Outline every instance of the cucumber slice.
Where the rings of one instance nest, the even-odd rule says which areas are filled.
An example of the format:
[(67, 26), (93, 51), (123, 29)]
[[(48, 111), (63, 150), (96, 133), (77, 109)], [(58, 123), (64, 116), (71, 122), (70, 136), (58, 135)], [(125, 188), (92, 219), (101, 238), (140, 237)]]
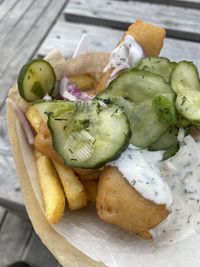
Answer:
[(161, 76), (145, 71), (135, 70), (126, 71), (122, 74), (110, 84), (108, 88), (95, 97), (108, 101), (110, 100), (123, 108), (130, 122), (132, 131), (132, 137), (129, 142), (140, 148), (146, 148), (157, 141), (175, 121), (176, 117), (173, 103), (175, 95), (171, 88)]
[(141, 70), (149, 71), (150, 72), (159, 75), (163, 77), (167, 83), (169, 82), (171, 73), (177, 63), (175, 62), (170, 62), (170, 60), (166, 58), (162, 57), (147, 57), (143, 59), (140, 62), (136, 67), (136, 69)]
[(164, 96), (161, 95), (156, 97), (153, 100), (153, 106), (155, 110), (159, 120), (163, 125), (171, 125), (176, 123), (176, 114), (174, 106), (175, 105)]
[(123, 111), (119, 106), (111, 104), (107, 105), (100, 101), (92, 101), (91, 103), (81, 102), (75, 102), (73, 111), (60, 111), (58, 110), (48, 114), (48, 126), (52, 135), (53, 147), (64, 160), (67, 165), (75, 167), (88, 168), (97, 168), (102, 167), (105, 163), (118, 157), (128, 146), (131, 135), (131, 131), (128, 119)]
[(176, 103), (176, 107), (179, 114), (180, 114), (187, 120), (198, 127), (200, 127), (200, 83), (198, 71), (196, 67), (193, 63), (185, 61), (180, 61), (174, 69), (171, 75), (171, 85), (173, 89), (177, 94)]
[(179, 143), (175, 144), (167, 150), (164, 152), (163, 156), (163, 160), (166, 160), (171, 157), (175, 155), (178, 151), (180, 147)]
[(180, 93), (180, 94), (184, 95), (184, 92), (189, 91), (200, 91), (200, 83), (199, 76), (197, 68), (192, 62), (182, 61), (178, 63), (174, 69), (171, 75), (171, 86), (174, 91), (178, 94)]
[(179, 130), (178, 128), (173, 126), (174, 127), (170, 127), (160, 138), (157, 142), (148, 147), (148, 150), (153, 151), (162, 150), (166, 150), (178, 143), (177, 137), (178, 135)]
[(182, 114), (177, 113), (177, 116), (176, 127), (180, 128), (184, 128), (190, 126), (191, 124), (191, 122), (186, 119), (182, 116), (180, 115)]
[(171, 125), (175, 123), (176, 120), (175, 115), (175, 110), (173, 105), (167, 98), (158, 96), (152, 101), (147, 101), (140, 104), (135, 104), (128, 101), (121, 97), (115, 98), (113, 100), (114, 103), (122, 107), (128, 118), (129, 119), (132, 132), (132, 136), (130, 140), (130, 143), (138, 147), (142, 148), (146, 148), (157, 141), (168, 129)]
[(54, 90), (56, 80), (56, 76), (54, 70), (50, 64), (46, 61), (41, 59), (39, 60), (36, 59), (25, 65), (24, 65), (20, 71), (18, 78), (18, 88), (20, 96), (26, 100), (26, 101), (31, 102), (42, 98), (47, 94), (48, 94), (52, 95)]
[(176, 103), (176, 107), (178, 111), (182, 116), (198, 127), (200, 127), (200, 92), (196, 92), (190, 91), (192, 92), (186, 91), (188, 92), (184, 92), (184, 95), (180, 94), (177, 95)]
[(34, 107), (38, 109), (41, 118), (45, 121), (49, 120), (48, 119), (48, 113), (53, 112), (61, 112), (66, 110), (69, 111), (73, 111), (74, 107), (74, 102), (69, 101), (57, 100), (50, 101), (46, 100), (37, 100), (39, 101), (35, 101), (32, 105)]
[(111, 82), (107, 89), (101, 92), (96, 98), (105, 99), (116, 97), (123, 97), (131, 102), (137, 104), (142, 103), (147, 100), (152, 100), (158, 95), (162, 95), (166, 97), (173, 102), (175, 95), (169, 84), (166, 83), (164, 79), (160, 76), (156, 74), (151, 73), (147, 71), (143, 71), (132, 69), (124, 72)]

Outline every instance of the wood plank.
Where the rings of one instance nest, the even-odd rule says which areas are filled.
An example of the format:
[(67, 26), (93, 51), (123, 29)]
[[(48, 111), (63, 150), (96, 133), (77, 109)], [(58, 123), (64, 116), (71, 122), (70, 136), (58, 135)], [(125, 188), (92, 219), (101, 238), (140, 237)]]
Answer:
[[(40, 48), (38, 53), (40, 56), (44, 56), (50, 52), (54, 48), (58, 49), (67, 57), (71, 57), (80, 38), (83, 33), (87, 33), (90, 41), (90, 45), (91, 51), (112, 51), (115, 46), (118, 42), (120, 38), (123, 34), (123, 31), (115, 30), (107, 28), (75, 23), (66, 22), (58, 21), (52, 29), (48, 36)], [(200, 54), (200, 47), (198, 43), (194, 42), (166, 38), (163, 50), (161, 51), (161, 55), (168, 57), (172, 60), (181, 61), (179, 60), (186, 59), (192, 61), (200, 68), (199, 58), (196, 56)]]
[(0, 22), (9, 12), (9, 11), (13, 9), (17, 3), (17, 0), (4, 0), (6, 1), (1, 1), (0, 10)]
[[(200, 9), (200, 0), (151, 0), (151, 3), (154, 3), (164, 5), (162, 4), (166, 5), (182, 7), (197, 9)], [(137, 1), (146, 2), (150, 2), (147, 0), (139, 0)], [(135, 0), (130, 0), (133, 1)]]
[(0, 203), (1, 207), (4, 207), (7, 211), (12, 212), (12, 213), (17, 215), (25, 219), (25, 220), (29, 220), (29, 218), (25, 207), (23, 201), (20, 205), (19, 200), (18, 202), (16, 198), (14, 202), (14, 200), (12, 201), (8, 199), (10, 199), (8, 195), (7, 199), (6, 200), (4, 196), (4, 198), (0, 198)]
[(29, 239), (32, 231), (32, 227), (30, 223), (31, 222), (26, 221), (19, 217), (10, 213), (8, 213), (3, 223), (0, 233), (0, 266), (6, 266), (11, 263), (20, 259), (22, 256)]
[(0, 117), (0, 180), (1, 184), (0, 189), (0, 205), (5, 205), (2, 202), (1, 198), (12, 201), (18, 203), (23, 203), (22, 197), (21, 193), (19, 189), (19, 184), (16, 173), (15, 166), (12, 155), (8, 138), (5, 114), (2, 113)]
[[(19, 0), (13, 8), (9, 10), (5, 17), (4, 17), (0, 23), (0, 37), (1, 35), (0, 43), (0, 47), (4, 47), (2, 46), (8, 41), (9, 45), (10, 43), (9, 47), (13, 42), (10, 41), (8, 37), (6, 40), (6, 37), (10, 36), (12, 32), (16, 30), (18, 34), (18, 32), (17, 25), (21, 22), (28, 11), (29, 10), (30, 10), (34, 2), (34, 0)], [(23, 34), (24, 29), (19, 25), (21, 31)]]
[[(26, 247), (22, 257), (22, 261), (23, 260), (28, 263), (32, 266), (37, 267), (47, 266), (54, 267), (61, 267), (61, 266), (54, 257), (51, 253), (44, 245), (39, 238), (35, 232), (33, 231), (29, 242)], [(37, 258), (36, 256), (37, 254)]]
[[(28, 14), (26, 14), (26, 17), (22, 23), (17, 25), (15, 30), (15, 34), (13, 34), (8, 38), (11, 43), (6, 51), (0, 47), (1, 55), (5, 60), (5, 64), (1, 64), (1, 72), (0, 74), (3, 78), (0, 79), (0, 89), (1, 87), (0, 96), (0, 109), (4, 105), (4, 101), (6, 97), (9, 88), (16, 80), (19, 70), (24, 62), (28, 61), (35, 53), (48, 32), (51, 28), (62, 11), (67, 1), (63, 0), (58, 1), (56, 0), (51, 0), (45, 7), (43, 2), (48, 3), (45, 1), (41, 1), (35, 1), (31, 15), (32, 14), (37, 13), (37, 17), (34, 18), (34, 21), (29, 24), (28, 21)], [(43, 9), (41, 9), (41, 4), (38, 3), (43, 3)], [(1, 57), (1, 62), (4, 62), (2, 59)], [(22, 31), (23, 26), (25, 29)], [(34, 12), (35, 9), (38, 12)], [(21, 25), (21, 27), (18, 26)], [(15, 42), (12, 41), (15, 40)]]
[(0, 230), (3, 223), (3, 220), (5, 216), (6, 212), (6, 209), (4, 207), (0, 206)]
[(200, 55), (200, 47), (199, 43), (187, 41), (177, 40), (169, 38), (166, 38), (164, 45), (164, 46), (161, 52), (161, 56), (164, 56), (169, 58), (174, 61), (177, 61), (186, 60), (194, 62), (194, 65), (195, 63), (200, 71), (200, 61), (198, 56), (196, 55)]
[(52, 49), (56, 48), (60, 50), (64, 54), (66, 58), (70, 58), (73, 54), (78, 43), (83, 33), (86, 33), (89, 41), (89, 46), (92, 51), (112, 51), (112, 50), (117, 42), (122, 36), (123, 32), (119, 30), (115, 30), (108, 28), (88, 25), (82, 24), (73, 23), (62, 21), (58, 21), (52, 29), (42, 45), (39, 50), (37, 54), (41, 57), (47, 55)]
[(15, 168), (15, 164), (11, 155), (6, 156), (2, 154), (0, 154), (0, 179), (1, 183), (0, 192), (0, 204), (4, 204), (3, 203), (1, 199), (5, 199), (9, 201), (12, 201), (16, 203), (23, 204), (23, 201), (21, 192), (19, 188), (19, 183), (16, 172)]
[(55, 23), (62, 12), (68, 1), (68, 0), (52, 0), (42, 13), (41, 15), (31, 30), (27, 34), (25, 39), (21, 42), (16, 50), (16, 53), (13, 59), (10, 63), (10, 67), (13, 69), (21, 68), (21, 64), (22, 60), (27, 59), (33, 57), (40, 46), (42, 42), (43, 42)]
[[(3, 49), (4, 53), (2, 53), (1, 57), (1, 61), (5, 63), (0, 66), (0, 72), (4, 72), (7, 67), (8, 63), (13, 59), (16, 50), (20, 44), (24, 39), (29, 32), (40, 17), (49, 4), (50, 0), (42, 0), (44, 1), (37, 0), (32, 2), (32, 0), (26, 1), (27, 0), (22, 0), (18, 2), (25, 2), (29, 3), (27, 10), (26, 8), (25, 10), (23, 18), (21, 19), (14, 29), (7, 37), (4, 41), (4, 42), (9, 44), (9, 46), (4, 46), (2, 42), (0, 45), (1, 49)], [(4, 28), (5, 30), (5, 25)]]
[(70, 0), (65, 10), (65, 16), (66, 20), (71, 21), (83, 23), (87, 23), (99, 25), (103, 26), (105, 25), (114, 27), (118, 29), (126, 29), (128, 25), (132, 23), (137, 19), (142, 19), (149, 22), (159, 25), (167, 29), (167, 33), (169, 37), (179, 38), (196, 41), (200, 41), (200, 28), (196, 26), (199, 25), (200, 20), (199, 11), (197, 10), (171, 6), (154, 4), (135, 1), (134, 2), (130, 1), (129, 2), (106, 0), (94, 0), (89, 2), (89, 4), (87, 0)]

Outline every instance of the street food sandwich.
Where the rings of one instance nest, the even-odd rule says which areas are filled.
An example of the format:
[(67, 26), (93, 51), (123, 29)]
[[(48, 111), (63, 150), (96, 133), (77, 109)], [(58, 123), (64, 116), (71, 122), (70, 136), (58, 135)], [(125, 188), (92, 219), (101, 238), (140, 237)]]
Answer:
[(157, 26), (138, 20), (130, 26), (111, 54), (105, 53), (90, 53), (66, 60), (58, 51), (54, 51), (44, 59), (36, 59), (24, 65), (20, 71), (16, 87), (10, 91), (7, 101), (8, 116), (12, 111), (20, 121), (33, 152), (33, 159), (37, 167), (37, 177), (44, 204), (46, 217), (50, 224), (54, 224), (60, 221), (65, 212), (78, 210), (87, 206), (89, 202), (95, 204), (98, 217), (108, 223), (114, 224), (145, 239), (167, 238), (173, 242), (178, 228), (180, 233), (186, 224), (198, 225), (196, 221), (196, 214), (198, 214), (200, 185), (196, 174), (199, 164), (198, 160), (192, 156), (192, 151), (198, 151), (199, 145), (195, 140), (199, 133), (200, 121), (200, 88), (199, 75), (196, 67), (193, 63), (185, 61), (174, 62), (164, 57), (159, 57), (165, 36), (165, 30)]

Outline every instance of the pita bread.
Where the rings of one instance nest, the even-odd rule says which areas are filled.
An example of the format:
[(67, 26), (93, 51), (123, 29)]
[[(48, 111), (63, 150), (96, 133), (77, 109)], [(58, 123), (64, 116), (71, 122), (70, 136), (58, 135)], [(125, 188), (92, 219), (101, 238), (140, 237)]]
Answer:
[[(58, 260), (63, 267), (81, 266), (80, 267), (106, 266), (93, 260), (71, 245), (67, 240), (54, 230), (54, 229), (47, 221), (43, 212), (43, 204), (39, 202), (40, 197), (35, 194), (31, 181), (31, 179), (37, 180), (37, 175), (34, 157), (32, 148), (28, 143), (15, 113), (9, 104), (6, 108), (7, 125), (10, 141), (21, 188), (26, 208), (31, 221), (36, 232), (38, 234), (42, 241)], [(51, 53), (46, 58), (54, 67), (58, 80), (64, 75), (76, 75), (84, 73), (97, 73), (101, 72), (107, 63), (109, 58), (109, 53), (91, 53), (72, 59), (65, 61), (61, 54), (56, 50)], [(18, 104), (21, 109), (24, 111), (29, 104), (22, 99), (18, 94), (17, 85), (14, 85), (9, 92), (8, 97)], [(37, 188), (37, 181), (35, 185)]]

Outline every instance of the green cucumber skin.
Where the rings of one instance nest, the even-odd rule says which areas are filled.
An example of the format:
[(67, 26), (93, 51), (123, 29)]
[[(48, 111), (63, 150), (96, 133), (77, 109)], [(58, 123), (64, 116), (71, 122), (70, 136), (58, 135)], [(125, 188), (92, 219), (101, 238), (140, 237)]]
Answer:
[[(95, 98), (98, 99), (106, 99), (114, 97), (123, 97), (128, 100), (135, 103), (141, 103), (145, 101), (143, 100), (151, 100), (157, 96), (158, 95), (164, 95), (170, 99), (172, 101), (174, 101), (175, 97), (175, 93), (174, 92), (171, 88), (169, 84), (165, 82), (164, 78), (159, 75), (151, 73), (152, 72), (138, 70), (136, 69), (130, 69), (132, 70), (125, 71), (122, 73), (115, 79), (111, 82), (107, 88), (98, 94)], [(134, 80), (135, 78), (137, 83), (140, 78), (139, 86), (141, 86), (142, 81), (148, 85), (144, 86), (144, 88), (143, 93), (140, 89), (134, 88), (135, 84), (134, 85)], [(153, 89), (155, 85), (153, 83), (151, 84), (152, 88), (149, 87), (149, 81), (151, 82), (152, 78), (155, 82), (157, 79), (156, 90), (157, 90), (156, 94), (151, 90), (149, 89)], [(134, 91), (135, 93), (137, 90), (137, 94), (129, 94)], [(127, 77), (131, 76), (130, 80), (128, 81)], [(158, 86), (158, 82), (162, 85), (163, 86)], [(125, 81), (124, 85), (123, 86), (123, 81)], [(127, 82), (129, 83), (127, 86)], [(131, 86), (131, 91), (130, 89)]]
[[(82, 161), (84, 162), (78, 161), (74, 161), (70, 160), (68, 161), (63, 154), (60, 148), (60, 144), (58, 139), (57, 141), (56, 133), (55, 135), (54, 127), (52, 127), (53, 123), (52, 122), (52, 116), (50, 115), (49, 114), (47, 124), (52, 136), (52, 143), (53, 147), (58, 154), (63, 158), (66, 165), (73, 167), (78, 167), (87, 169), (89, 168), (93, 169), (97, 169), (102, 167), (109, 161), (111, 161), (118, 158), (123, 151), (127, 148), (129, 144), (129, 140), (131, 137), (131, 132), (130, 125), (129, 121), (124, 113), (121, 115), (123, 115), (125, 120), (125, 124), (127, 125), (127, 130), (125, 138), (124, 136), (124, 141), (122, 145), (120, 146), (118, 150), (116, 150), (114, 154), (108, 157), (105, 157), (105, 160), (98, 161), (100, 160), (97, 159), (94, 165), (92, 162), (87, 163), (87, 161)], [(95, 155), (93, 155), (93, 157), (94, 159)], [(117, 107), (118, 109), (120, 108), (118, 107)]]
[(195, 64), (192, 63), (194, 62), (184, 61), (186, 60), (182, 61), (181, 61), (178, 63), (177, 64), (173, 70), (170, 77), (170, 83), (171, 87), (174, 91), (175, 93), (179, 93), (177, 92), (178, 88), (177, 90), (177, 85), (174, 81), (178, 80), (177, 79), (177, 73), (176, 73), (178, 68), (182, 67), (182, 65), (186, 65), (185, 64), (191, 67), (192, 67), (197, 79), (198, 79), (198, 88), (194, 88), (197, 90), (200, 90), (200, 82), (199, 73), (197, 68)]
[[(56, 139), (55, 133), (51, 126), (50, 121), (48, 118), (48, 114), (51, 114), (51, 112), (56, 112), (60, 110), (64, 110), (66, 105), (70, 107), (75, 106), (75, 102), (59, 100), (47, 101), (49, 100), (36, 100), (33, 104), (37, 109), (42, 117), (46, 117), (47, 121), (47, 125), (50, 130), (52, 137), (52, 141), (53, 147), (58, 154), (64, 159), (62, 154), (60, 152), (59, 148), (59, 144), (57, 144)], [(124, 141), (124, 143), (122, 146), (109, 160), (113, 160), (119, 157), (122, 152), (127, 148), (129, 144), (129, 140), (131, 137), (132, 132), (131, 134), (130, 124), (126, 116), (124, 114), (126, 121), (127, 126), (128, 124), (128, 129), (127, 136)], [(104, 162), (100, 162), (100, 163), (94, 166), (90, 167), (93, 168), (99, 168), (105, 165), (105, 164), (108, 160), (107, 158)], [(83, 165), (77, 165), (83, 168), (89, 168)], [(65, 164), (69, 166), (69, 163), (70, 162), (65, 161)], [(71, 164), (70, 165), (71, 166), (76, 166), (76, 163), (75, 165)]]
[[(35, 94), (35, 98), (33, 99), (28, 99), (25, 95), (24, 90), (24, 80), (26, 76), (27, 72), (32, 65), (36, 63), (41, 63), (46, 64), (49, 68), (50, 69), (53, 80), (55, 81), (53, 87), (49, 89), (49, 93), (52, 95), (54, 95), (54, 91), (56, 79), (56, 75), (54, 70), (50, 63), (49, 62), (42, 59), (34, 59), (26, 64), (22, 67), (19, 73), (17, 82), (18, 86), (18, 90), (21, 97), (28, 102), (30, 102), (34, 101), (38, 99), (41, 99), (41, 97), (34, 93)], [(43, 97), (45, 94), (46, 93), (43, 93)], [(30, 90), (31, 92), (31, 89)]]
[(35, 81), (31, 89), (31, 93), (32, 92), (41, 99), (42, 98), (44, 97), (44, 93), (42, 87), (38, 81)]
[(27, 101), (25, 98), (23, 87), (23, 83), (25, 75), (29, 67), (29, 64), (25, 64), (21, 69), (19, 74), (18, 77), (17, 83), (18, 85), (18, 90), (20, 95), (23, 99)]
[(177, 112), (187, 121), (191, 124), (195, 125), (195, 126), (199, 127), (200, 123), (200, 80), (198, 71), (196, 66), (191, 62), (185, 61), (180, 61), (176, 66), (173, 71), (171, 75), (171, 86), (173, 90), (177, 93), (176, 101), (175, 101)]
[[(50, 130), (52, 137), (52, 144), (54, 149), (57, 153), (59, 155), (63, 158), (65, 165), (72, 167), (77, 167), (85, 169), (98, 169), (104, 167), (106, 163), (114, 160), (120, 157), (121, 153), (126, 150), (129, 144), (129, 139), (130, 139), (132, 134), (130, 129), (129, 131), (126, 138), (124, 143), (122, 147), (117, 151), (116, 152), (114, 156), (107, 159), (106, 160), (96, 164), (92, 166), (93, 165), (86, 166), (83, 162), (83, 166), (82, 164), (75, 165), (77, 164), (73, 164), (70, 162), (66, 161), (62, 154), (59, 151), (59, 149), (57, 144), (55, 140), (54, 132), (50, 125), (49, 120), (48, 121), (48, 127)], [(127, 122), (128, 123), (129, 123), (128, 119)]]
[(175, 108), (173, 103), (171, 102), (165, 97), (161, 95), (156, 97), (153, 100), (153, 105), (159, 120), (161, 123), (171, 125), (171, 124), (173, 125), (175, 124), (177, 120), (176, 117), (176, 113)]
[[(143, 59), (142, 59), (139, 64), (135, 67), (138, 70), (143, 70), (148, 71), (154, 74), (161, 75), (168, 84), (170, 80), (171, 73), (176, 65), (178, 63), (174, 62), (171, 62), (168, 58), (162, 57), (147, 57)], [(166, 69), (164, 71), (163, 67), (164, 68)], [(163, 65), (164, 63), (164, 66)]]
[(179, 129), (174, 126), (168, 130), (156, 141), (157, 142), (148, 147), (148, 150), (151, 151), (166, 150), (173, 146), (174, 145), (178, 143), (178, 142), (177, 138)]
[(66, 104), (73, 106), (74, 104), (74, 102), (67, 100), (43, 100), (39, 99), (41, 100), (37, 100), (32, 103), (32, 106), (35, 106), (37, 109), (41, 117), (46, 121), (47, 121), (48, 117), (48, 113), (56, 110), (61, 108), (64, 109)]
[[(132, 137), (130, 143), (138, 147), (143, 148), (148, 148), (152, 144), (156, 142), (167, 130), (171, 125), (171, 123), (166, 124), (158, 121), (157, 117), (158, 117), (159, 110), (156, 111), (155, 104), (153, 108), (153, 102), (155, 98), (160, 96), (166, 98), (166, 100), (171, 102), (172, 106), (175, 99), (175, 94), (169, 85), (165, 81), (162, 77), (156, 74), (151, 73), (151, 72), (132, 69), (124, 72), (120, 75), (102, 92), (95, 97), (98, 99), (102, 99), (106, 100), (110, 99), (110, 101), (124, 108), (124, 110), (129, 119), (131, 125), (132, 131)], [(130, 88), (128, 90), (123, 84), (123, 79), (130, 75), (134, 75), (133, 80), (138, 78), (142, 80), (141, 83), (144, 79), (144, 84), (142, 85), (143, 91), (139, 97), (138, 96), (140, 93), (138, 89), (141, 88), (141, 84), (136, 89), (136, 99), (134, 99), (134, 94), (132, 94), (132, 98), (128, 93), (132, 87), (134, 91), (134, 86), (129, 85)], [(138, 126), (143, 122), (146, 117), (147, 125), (145, 125), (144, 130), (147, 130), (148, 134), (148, 139), (146, 134), (141, 134), (141, 139), (138, 133), (138, 129), (144, 128)], [(157, 94), (151, 92), (148, 87), (148, 83), (147, 83), (150, 78), (151, 86), (152, 88), (155, 80), (157, 88), (153, 91)], [(152, 126), (148, 122), (152, 120), (160, 124), (156, 126), (157, 130), (151, 132)], [(140, 113), (143, 114), (140, 123), (138, 116)], [(119, 86), (118, 79), (120, 79), (120, 83), (122, 84), (122, 88)], [(175, 110), (173, 110), (174, 116), (175, 118)], [(146, 76), (147, 80), (145, 82), (145, 78)], [(174, 117), (172, 122), (174, 124)], [(151, 114), (152, 112), (156, 115)], [(116, 86), (119, 87), (114, 88)]]
[(165, 151), (163, 155), (163, 159), (161, 160), (166, 160), (175, 155), (178, 151), (180, 147), (179, 143), (175, 144), (167, 150)]
[[(155, 103), (150, 102), (150, 101), (137, 105), (119, 97), (120, 98), (113, 99), (113, 103), (118, 105), (122, 107), (130, 122), (132, 132), (132, 136), (130, 140), (130, 143), (140, 148), (144, 149), (155, 143), (168, 129), (171, 125), (171, 124), (175, 122), (175, 111), (172, 105), (172, 109), (173, 121), (169, 123), (164, 121), (160, 121), (157, 112), (155, 108)], [(169, 101), (166, 97), (165, 100)], [(158, 95), (155, 99), (159, 97)], [(154, 127), (151, 126), (154, 125)]]

